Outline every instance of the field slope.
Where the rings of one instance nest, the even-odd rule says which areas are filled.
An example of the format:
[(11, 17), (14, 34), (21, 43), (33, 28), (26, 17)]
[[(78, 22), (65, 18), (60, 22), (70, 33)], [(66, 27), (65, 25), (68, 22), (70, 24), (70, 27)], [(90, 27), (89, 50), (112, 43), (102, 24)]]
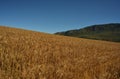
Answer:
[(56, 35), (52, 35), (43, 33), (25, 30), (13, 28), (5, 27), (1, 26), (0, 29), (0, 79), (120, 79), (120, 43), (109, 42), (103, 41), (99, 41), (86, 39), (69, 37)]

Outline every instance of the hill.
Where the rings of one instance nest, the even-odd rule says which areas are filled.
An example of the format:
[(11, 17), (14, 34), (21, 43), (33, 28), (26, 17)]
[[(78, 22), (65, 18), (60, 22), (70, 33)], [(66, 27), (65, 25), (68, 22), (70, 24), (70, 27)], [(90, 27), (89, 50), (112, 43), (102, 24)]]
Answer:
[(73, 30), (69, 30), (69, 31), (54, 33), (56, 34), (68, 36), (78, 37), (82, 38), (86, 38), (100, 40), (112, 41), (116, 42), (120, 42), (120, 23), (110, 23), (112, 24), (107, 24), (97, 25), (89, 26), (81, 29)]
[(94, 40), (79, 38), (69, 37), (56, 35), (48, 34), (37, 32), (20, 29), (5, 27), (1, 26), (0, 29), (0, 79), (120, 79), (120, 43), (102, 41)]

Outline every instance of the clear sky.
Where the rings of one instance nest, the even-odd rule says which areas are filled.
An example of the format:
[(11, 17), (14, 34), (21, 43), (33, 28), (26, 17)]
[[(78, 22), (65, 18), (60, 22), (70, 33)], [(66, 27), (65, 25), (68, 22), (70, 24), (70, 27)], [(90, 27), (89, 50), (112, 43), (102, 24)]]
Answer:
[(27, 29), (34, 30), (42, 32), (53, 33), (66, 30), (83, 28), (83, 27), (96, 24), (113, 23), (120, 23), (120, 0), (0, 0), (0, 25), (12, 26), (13, 27), (22, 28)]

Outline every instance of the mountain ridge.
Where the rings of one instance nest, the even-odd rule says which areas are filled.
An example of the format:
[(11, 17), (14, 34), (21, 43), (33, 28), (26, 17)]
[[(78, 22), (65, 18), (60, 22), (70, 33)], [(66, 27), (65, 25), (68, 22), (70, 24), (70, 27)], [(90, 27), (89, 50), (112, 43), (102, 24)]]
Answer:
[(107, 24), (102, 24), (89, 26), (79, 29), (65, 31), (63, 32), (58, 32), (54, 34), (56, 34), (60, 35), (69, 36), (83, 38), (93, 39), (100, 40), (111, 41), (116, 42), (120, 42), (120, 23), (111, 23)]

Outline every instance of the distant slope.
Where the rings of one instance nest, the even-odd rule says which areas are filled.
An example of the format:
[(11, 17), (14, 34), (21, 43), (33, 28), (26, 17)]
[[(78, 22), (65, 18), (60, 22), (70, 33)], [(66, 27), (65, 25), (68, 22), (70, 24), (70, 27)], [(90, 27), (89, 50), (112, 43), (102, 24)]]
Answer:
[(115, 23), (117, 24), (114, 23), (110, 23), (112, 24), (107, 24), (97, 25), (89, 26), (82, 29), (74, 30), (69, 30), (69, 31), (54, 33), (56, 34), (68, 36), (78, 37), (83, 38), (95, 39), (100, 40), (112, 41), (116, 42), (120, 42), (120, 23)]
[(1, 26), (3, 27), (0, 27), (0, 79), (120, 79), (120, 43), (102, 41), (94, 40), (79, 38), (70, 37), (55, 35), (48, 34), (37, 32), (19, 29), (6, 27)]

